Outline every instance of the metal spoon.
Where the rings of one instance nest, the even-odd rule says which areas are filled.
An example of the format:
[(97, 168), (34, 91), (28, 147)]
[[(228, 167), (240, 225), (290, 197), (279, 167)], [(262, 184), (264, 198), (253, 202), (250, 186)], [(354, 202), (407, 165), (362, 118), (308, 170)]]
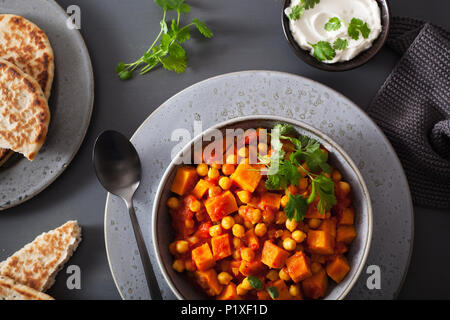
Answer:
[(137, 151), (128, 139), (121, 134), (115, 131), (105, 131), (96, 140), (93, 153), (93, 161), (96, 174), (100, 182), (106, 190), (113, 194), (122, 198), (125, 202), (128, 208), (144, 271), (152, 300), (161, 300), (162, 298), (160, 290), (153, 269), (138, 221), (134, 210), (132, 198), (140, 183), (141, 177), (141, 163)]

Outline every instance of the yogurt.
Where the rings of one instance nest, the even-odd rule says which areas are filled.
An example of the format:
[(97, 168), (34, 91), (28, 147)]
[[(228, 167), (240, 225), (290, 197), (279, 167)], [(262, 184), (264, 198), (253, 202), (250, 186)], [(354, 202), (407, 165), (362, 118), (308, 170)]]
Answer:
[[(380, 13), (380, 8), (375, 0), (319, 0), (321, 1), (312, 8), (306, 9), (303, 14), (299, 19), (295, 20), (290, 19), (290, 30), (295, 40), (302, 49), (310, 51), (311, 55), (314, 55), (314, 50), (311, 44), (315, 44), (321, 41), (329, 42), (332, 45), (338, 38), (347, 40), (348, 44), (347, 48), (343, 50), (335, 50), (336, 54), (334, 58), (329, 60), (323, 60), (324, 63), (333, 63), (347, 61), (351, 60), (360, 53), (372, 46), (373, 41), (377, 39), (382, 29)], [(348, 26), (353, 18), (360, 19), (369, 26), (370, 32), (367, 38), (364, 38), (361, 33), (356, 41), (348, 35)], [(336, 17), (340, 20), (341, 27), (336, 30), (326, 31), (325, 26), (330, 19)], [(289, 17), (293, 7), (302, 4), (300, 0), (292, 0), (291, 5), (285, 10), (285, 14)]]

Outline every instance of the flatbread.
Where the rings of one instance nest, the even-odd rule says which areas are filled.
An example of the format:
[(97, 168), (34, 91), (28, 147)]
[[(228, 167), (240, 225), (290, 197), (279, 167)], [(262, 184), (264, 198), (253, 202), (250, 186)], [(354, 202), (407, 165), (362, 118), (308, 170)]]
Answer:
[(0, 58), (9, 61), (17, 66), (23, 71), (37, 80), (48, 100), (50, 96), (54, 76), (54, 56), (52, 47), (44, 31), (30, 21), (20, 16), (8, 14), (0, 14)]
[(81, 229), (78, 225), (77, 221), (69, 221), (61, 227), (38, 236), (34, 241), (28, 244), (1, 263), (0, 268), (0, 276), (4, 276), (10, 278), (19, 283), (27, 286), (38, 291), (44, 292), (52, 286), (55, 280), (57, 274), (72, 255), (81, 240)]
[(10, 158), (14, 153), (13, 151), (6, 149), (0, 149), (0, 167), (2, 167)]
[(45, 141), (50, 120), (50, 113), (47, 101), (38, 83), (30, 76), (25, 73), (12, 63), (0, 59), (0, 148), (7, 149), (21, 153), (30, 160), (33, 160)]
[(18, 283), (12, 279), (8, 278), (9, 277), (0, 276), (0, 300), (55, 300), (52, 297), (44, 293), (38, 291), (27, 286)]

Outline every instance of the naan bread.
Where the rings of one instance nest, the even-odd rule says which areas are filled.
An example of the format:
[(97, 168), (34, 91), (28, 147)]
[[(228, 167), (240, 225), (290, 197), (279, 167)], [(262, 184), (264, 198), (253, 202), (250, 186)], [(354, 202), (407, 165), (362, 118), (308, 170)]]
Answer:
[(54, 77), (54, 57), (53, 50), (45, 33), (33, 23), (23, 17), (9, 14), (0, 14), (0, 58), (8, 61), (14, 64), (37, 81), (41, 87), (47, 99), (50, 97), (52, 85)]
[(18, 283), (12, 279), (8, 278), (9, 277), (0, 276), (0, 300), (54, 300), (52, 297), (44, 293), (38, 291), (27, 286)]
[(38, 291), (45, 291), (53, 285), (57, 274), (72, 255), (81, 240), (81, 229), (78, 225), (77, 221), (69, 221), (61, 227), (38, 236), (34, 241), (28, 244), (1, 263), (0, 268), (0, 276), (8, 277), (21, 284)]
[(33, 160), (45, 141), (48, 129), (50, 118), (50, 113), (47, 101), (38, 83), (30, 76), (26, 74), (12, 63), (0, 59), (0, 148), (7, 149), (21, 153), (30, 160)]
[(0, 167), (2, 167), (10, 158), (14, 153), (13, 151), (6, 149), (0, 149)]

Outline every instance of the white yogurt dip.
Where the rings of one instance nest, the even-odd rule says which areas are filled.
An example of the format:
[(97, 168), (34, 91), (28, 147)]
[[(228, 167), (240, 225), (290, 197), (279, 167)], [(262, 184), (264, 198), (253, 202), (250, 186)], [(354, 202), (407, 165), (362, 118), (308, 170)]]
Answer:
[[(333, 63), (351, 60), (361, 52), (371, 47), (374, 40), (377, 39), (382, 29), (380, 13), (380, 8), (375, 0), (319, 0), (321, 1), (312, 8), (306, 9), (300, 18), (296, 20), (289, 19), (290, 23), (290, 30), (295, 40), (302, 49), (310, 51), (311, 55), (314, 55), (314, 50), (311, 44), (316, 44), (320, 41), (324, 41), (330, 43), (332, 47), (337, 38), (347, 40), (348, 46), (343, 50), (335, 50), (336, 54), (334, 58), (327, 60), (323, 60), (324, 63)], [(348, 27), (353, 18), (359, 19), (368, 25), (370, 32), (365, 39), (361, 32), (357, 40), (352, 39), (348, 33)], [(330, 19), (335, 17), (339, 18), (340, 26), (337, 30), (326, 31), (325, 26)], [(291, 5), (285, 10), (285, 14), (289, 17), (294, 6), (303, 4), (300, 0), (292, 0)]]

